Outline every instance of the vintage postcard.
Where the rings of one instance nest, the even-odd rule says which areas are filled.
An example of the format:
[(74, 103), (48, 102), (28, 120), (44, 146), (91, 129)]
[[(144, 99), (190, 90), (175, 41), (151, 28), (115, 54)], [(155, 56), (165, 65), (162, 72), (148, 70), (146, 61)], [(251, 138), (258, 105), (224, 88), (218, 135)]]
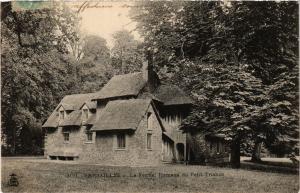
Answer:
[(67, 192), (185, 192), (244, 193), (249, 192), (294, 193), (299, 192), (299, 124), (299, 6), (297, 1), (6, 1), (1, 3), (1, 192), (38, 192), (42, 193)]

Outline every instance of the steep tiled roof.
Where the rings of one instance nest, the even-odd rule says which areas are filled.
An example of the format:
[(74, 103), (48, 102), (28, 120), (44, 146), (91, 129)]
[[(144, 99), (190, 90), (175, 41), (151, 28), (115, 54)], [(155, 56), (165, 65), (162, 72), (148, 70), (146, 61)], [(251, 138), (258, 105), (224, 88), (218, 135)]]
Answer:
[(61, 105), (65, 110), (75, 110), (73, 105), (71, 104), (64, 103), (60, 103), (58, 107), (57, 108), (57, 109), (60, 108)]
[(155, 100), (161, 102), (163, 102), (161, 100), (156, 97), (156, 96), (151, 93), (147, 92), (142, 92), (138, 97), (138, 98), (143, 99), (150, 99)]
[(192, 104), (193, 100), (181, 90), (178, 86), (172, 85), (160, 85), (153, 94), (147, 93), (149, 92), (139, 95), (141, 90), (145, 87), (146, 83), (141, 72), (133, 73), (114, 76), (98, 93), (77, 94), (65, 96), (56, 108), (54, 112), (49, 116), (48, 120), (44, 123), (43, 127), (57, 127), (59, 120), (57, 109), (62, 105), (67, 110), (73, 111), (67, 115), (65, 119), (61, 124), (61, 126), (81, 125), (81, 111), (79, 111), (85, 103), (89, 109), (96, 109), (96, 102), (92, 99), (110, 99), (122, 96), (139, 96), (139, 98), (145, 98), (147, 99), (125, 100), (110, 101), (103, 110), (98, 120), (94, 113), (84, 124), (93, 125), (94, 123), (93, 130), (100, 130), (125, 129), (131, 129), (135, 130), (138, 125), (138, 121), (140, 121), (142, 115), (145, 111), (146, 106), (150, 104), (151, 99), (162, 102), (165, 106), (171, 105)]
[(172, 105), (191, 104), (193, 103), (193, 100), (181, 90), (178, 86), (172, 85), (160, 85), (156, 90), (154, 94), (157, 98), (163, 102), (165, 106)]
[(80, 126), (81, 124), (81, 112), (80, 110), (77, 110), (73, 111), (65, 117), (65, 119), (58, 125), (61, 126)]
[(96, 121), (97, 116), (96, 113), (91, 113), (89, 117), (84, 123), (84, 125), (93, 125)]
[(96, 122), (93, 126), (91, 130), (95, 131), (112, 130), (126, 130), (130, 129), (132, 130), (136, 130), (139, 124), (146, 112), (151, 102), (151, 100), (143, 99), (132, 99), (128, 100), (118, 100), (109, 102), (105, 108), (101, 113), (100, 116)]
[(66, 95), (62, 100), (60, 103), (61, 104), (64, 106), (64, 104), (68, 104), (70, 107), (70, 105), (72, 106), (74, 110), (79, 110), (84, 103), (86, 102), (90, 102), (93, 97), (94, 97), (94, 93), (89, 93), (85, 94), (78, 94)]
[(172, 133), (166, 132), (167, 131), (163, 132), (163, 135), (167, 136), (168, 138), (174, 142), (174, 138), (172, 137)]
[(95, 101), (90, 101), (83, 103), (81, 107), (80, 108), (81, 110), (84, 105), (85, 105), (90, 109), (96, 109), (96, 105), (97, 106)]
[[(56, 127), (58, 126), (59, 118), (57, 111), (60, 106), (62, 106), (66, 109), (64, 110), (79, 110), (84, 103), (87, 102), (87, 103), (91, 102), (91, 99), (94, 95), (94, 93), (89, 93), (85, 94), (80, 94), (66, 95), (61, 101), (49, 117), (42, 127), (46, 128), (49, 127)], [(74, 116), (79, 114), (73, 113), (74, 111), (70, 113), (72, 114), (67, 115), (66, 118), (67, 120), (71, 115), (70, 119)], [(78, 123), (77, 122), (71, 123), (71, 120), (69, 120), (70, 121), (65, 123), (69, 125), (72, 124), (78, 125)]]
[(92, 101), (89, 101), (85, 103), (88, 107), (90, 109), (96, 109), (96, 102)]
[(124, 96), (136, 96), (145, 85), (146, 81), (144, 80), (141, 72), (137, 72), (139, 73), (133, 73), (122, 75), (118, 75), (113, 77), (99, 92), (95, 93), (95, 95), (92, 99), (104, 99), (117, 97)]
[(59, 118), (58, 117), (58, 113), (55, 111), (54, 110), (50, 116), (49, 116), (47, 120), (43, 125), (42, 127), (49, 128), (54, 128), (58, 126), (58, 122)]

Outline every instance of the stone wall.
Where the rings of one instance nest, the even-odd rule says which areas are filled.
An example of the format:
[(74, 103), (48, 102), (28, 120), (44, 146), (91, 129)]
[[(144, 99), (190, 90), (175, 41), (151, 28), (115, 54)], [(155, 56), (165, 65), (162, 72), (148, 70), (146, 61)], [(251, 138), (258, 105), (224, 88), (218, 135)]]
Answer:
[[(46, 157), (51, 156), (63, 155), (64, 154), (72, 156), (76, 156), (81, 154), (83, 145), (84, 145), (89, 142), (87, 142), (86, 130), (86, 126), (83, 126), (79, 127), (73, 127), (65, 128), (59, 127), (53, 131), (47, 131), (47, 136), (45, 142), (45, 155)], [(63, 133), (65, 132), (69, 132), (69, 141), (64, 141), (64, 138)]]
[[(123, 151), (116, 148), (116, 136), (117, 132), (97, 132), (96, 134), (95, 141), (91, 144), (83, 146), (83, 151), (79, 159), (88, 162), (100, 163), (106, 165), (126, 165), (130, 166), (147, 165), (158, 165), (162, 163), (162, 133), (161, 128), (156, 117), (155, 117), (153, 125), (152, 136), (152, 149), (148, 150), (146, 145), (147, 125), (147, 118), (146, 113), (135, 132), (126, 132), (126, 147)], [(152, 108), (150, 105), (149, 112), (154, 113)]]
[[(83, 126), (77, 129), (72, 129), (70, 132), (70, 140), (68, 143), (64, 142), (63, 135), (63, 129), (60, 127), (53, 132), (48, 134), (46, 144), (45, 142), (46, 156), (50, 155), (58, 151), (68, 151), (77, 152), (79, 156), (79, 160), (85, 162), (107, 165), (120, 165), (135, 166), (158, 165), (162, 164), (162, 131), (156, 116), (154, 116), (153, 123), (153, 128), (151, 132), (152, 134), (152, 149), (148, 150), (146, 138), (147, 134), (147, 112), (139, 124), (138, 129), (134, 132), (126, 132), (126, 147), (123, 151), (116, 148), (116, 136), (117, 132), (94, 132), (92, 142), (87, 142), (85, 131), (87, 129)], [(155, 115), (155, 114), (151, 105), (148, 110), (148, 111)]]

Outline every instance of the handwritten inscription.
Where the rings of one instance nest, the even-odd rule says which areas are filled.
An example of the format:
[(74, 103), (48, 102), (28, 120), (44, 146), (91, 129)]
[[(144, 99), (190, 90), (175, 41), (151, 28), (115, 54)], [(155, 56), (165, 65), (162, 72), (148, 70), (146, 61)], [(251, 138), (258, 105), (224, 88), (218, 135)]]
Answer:
[(110, 8), (113, 6), (111, 5), (100, 5), (100, 3), (98, 2), (92, 2), (87, 1), (83, 2), (81, 5), (77, 5), (74, 7), (78, 7), (77, 13), (78, 11), (78, 13), (83, 12), (87, 9), (94, 8)]
[[(113, 4), (103, 4), (103, 2), (94, 2), (86, 1), (84, 2), (83, 3), (78, 5), (74, 5), (75, 8), (77, 8), (77, 13), (79, 13), (83, 12), (88, 9), (96, 8), (100, 9), (98, 8), (111, 8), (117, 5)], [(144, 5), (141, 6), (141, 5), (122, 4), (119, 4), (118, 7), (123, 8), (131, 8), (136, 7), (134, 8), (140, 7), (144, 7)]]

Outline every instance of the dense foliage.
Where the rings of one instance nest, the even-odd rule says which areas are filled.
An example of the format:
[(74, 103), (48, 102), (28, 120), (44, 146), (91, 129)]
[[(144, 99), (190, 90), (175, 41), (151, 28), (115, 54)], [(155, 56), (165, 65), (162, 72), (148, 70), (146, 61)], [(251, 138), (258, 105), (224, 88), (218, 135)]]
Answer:
[(5, 154), (25, 154), (32, 153), (37, 154), (42, 153), (42, 134), (41, 125), (46, 118), (61, 98), (66, 94), (74, 92), (77, 86), (74, 86), (76, 70), (75, 66), (69, 56), (68, 46), (70, 41), (77, 38), (72, 26), (75, 26), (76, 19), (75, 15), (67, 12), (67, 8), (63, 5), (59, 5), (54, 9), (48, 9), (29, 11), (22, 11), (18, 12), (11, 10), (11, 3), (1, 3), (2, 12), (1, 25), (1, 77), (2, 135), (3, 147), (2, 152)]
[(131, 14), (133, 19), (138, 22), (138, 27), (145, 40), (146, 49), (154, 52), (154, 62), (161, 75), (165, 80), (180, 85), (196, 99), (196, 104), (192, 114), (184, 121), (183, 128), (201, 131), (208, 130), (226, 134), (226, 138), (231, 141), (239, 153), (239, 147), (252, 144), (254, 156), (261, 142), (265, 142), (270, 151), (276, 152), (274, 145), (278, 144), (288, 147), (286, 153), (295, 151), (295, 139), (299, 138), (298, 125), (299, 114), (298, 103), (298, 48), (298, 6), (296, 2), (231, 2), (227, 3), (219, 2), (142, 2), (137, 9), (133, 10)]
[(114, 74), (114, 70), (111, 65), (110, 55), (110, 51), (108, 47), (105, 39), (101, 37), (93, 35), (90, 35), (83, 38), (82, 49), (82, 58), (78, 61), (79, 63), (78, 67), (79, 73), (77, 80), (80, 85), (80, 92), (84, 93), (91, 92), (95, 92), (100, 90), (103, 86)]
[(132, 72), (140, 71), (142, 62), (144, 58), (143, 57), (143, 52), (142, 45), (139, 41), (135, 40), (133, 35), (128, 31), (126, 30), (121, 30), (123, 31), (118, 31), (113, 34), (114, 45), (111, 51), (112, 59), (112, 66), (114, 67), (118, 74), (126, 74)]
[(227, 139), (232, 141), (233, 152), (239, 154), (241, 146), (245, 151), (249, 146), (253, 152), (253, 156), (259, 159), (260, 145), (263, 141), (269, 151), (279, 154), (297, 152), (296, 141), (299, 137), (298, 126), (299, 117), (298, 72), (298, 6), (296, 2), (184, 2), (148, 2), (142, 1), (133, 8), (131, 14), (132, 19), (137, 22), (137, 29), (144, 39), (143, 43), (136, 41), (130, 32), (124, 30), (114, 33), (114, 46), (110, 51), (104, 39), (95, 35), (81, 36), (79, 29), (79, 18), (65, 6), (59, 3), (51, 9), (46, 9), (14, 12), (10, 3), (1, 3), (1, 75), (2, 119), (3, 153), (12, 154), (41, 153), (42, 137), (41, 125), (64, 95), (74, 93), (98, 91), (113, 75), (138, 71), (143, 60), (143, 52), (152, 52), (155, 67), (163, 81), (174, 83), (189, 93), (196, 101), (194, 109), (181, 126), (185, 129), (191, 129), (201, 132), (211, 131), (225, 134)]
[(117, 32), (114, 36), (116, 43), (112, 50), (112, 58), (111, 55), (111, 50), (107, 47), (106, 40), (96, 35), (86, 35), (81, 33), (79, 29), (80, 18), (68, 7), (63, 3), (57, 2), (53, 2), (54, 6), (46, 9), (41, 9), (17, 11), (12, 10), (11, 2), (1, 3), (1, 71), (2, 139), (2, 155), (31, 154), (42, 154), (43, 148), (43, 131), (41, 127), (43, 123), (48, 117), (60, 100), (67, 94), (94, 92), (99, 91), (104, 84), (115, 74), (125, 73), (136, 71), (140, 68), (142, 53), (139, 49), (139, 44), (128, 31), (124, 31)]

